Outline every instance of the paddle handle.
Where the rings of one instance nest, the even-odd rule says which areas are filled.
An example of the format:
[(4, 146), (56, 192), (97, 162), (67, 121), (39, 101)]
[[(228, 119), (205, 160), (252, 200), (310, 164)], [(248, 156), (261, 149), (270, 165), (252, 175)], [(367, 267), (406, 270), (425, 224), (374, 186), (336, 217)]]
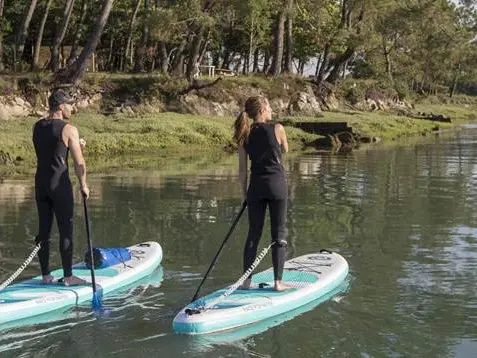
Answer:
[(227, 242), (240, 219), (247, 206), (247, 202), (245, 200), (242, 205), (241, 209), (239, 213), (235, 219), (230, 229), (220, 247), (211, 264), (208, 269), (195, 293), (194, 297), (192, 298), (191, 302), (194, 302), (198, 297), (200, 290), (206, 279), (209, 274), (215, 265), (222, 250), (226, 243)]
[(96, 295), (96, 286), (94, 268), (94, 261), (93, 254), (91, 237), (90, 230), (90, 224), (88, 212), (88, 209), (85, 196), (83, 196), (83, 201), (85, 220), (87, 238), (88, 250), (89, 252), (91, 265), (90, 266), (91, 280), (93, 292), (93, 297), (97, 296)]

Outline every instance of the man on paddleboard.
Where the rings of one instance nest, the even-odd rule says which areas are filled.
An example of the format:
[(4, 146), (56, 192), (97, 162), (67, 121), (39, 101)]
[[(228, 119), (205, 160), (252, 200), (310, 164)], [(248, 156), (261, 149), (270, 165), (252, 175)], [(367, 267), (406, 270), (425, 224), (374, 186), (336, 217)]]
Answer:
[(79, 180), (81, 193), (87, 199), (89, 195), (89, 190), (86, 181), (86, 167), (81, 148), (84, 143), (80, 138), (76, 127), (63, 121), (71, 117), (73, 100), (65, 90), (55, 89), (49, 98), (49, 114), (46, 118), (40, 119), (33, 127), (33, 142), (37, 158), (37, 168), (35, 178), (35, 195), (39, 219), (39, 230), (35, 242), (42, 244), (38, 253), (43, 283), (50, 283), (55, 280), (50, 273), (49, 264), (50, 248), (49, 250), (50, 237), (53, 221), (53, 215), (55, 215), (60, 237), (60, 251), (64, 276), (63, 281), (65, 285), (74, 285), (87, 283), (83, 280), (72, 275), (73, 241), (73, 216), (74, 198), (68, 168), (68, 153), (71, 152), (75, 168), (75, 172)]

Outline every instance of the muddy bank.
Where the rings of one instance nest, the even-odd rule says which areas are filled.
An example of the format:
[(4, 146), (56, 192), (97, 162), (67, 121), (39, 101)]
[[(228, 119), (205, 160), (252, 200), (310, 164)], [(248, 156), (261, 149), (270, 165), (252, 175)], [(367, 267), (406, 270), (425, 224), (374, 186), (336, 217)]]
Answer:
[[(214, 80), (195, 80), (191, 83), (179, 78), (157, 76), (94, 75), (86, 78), (81, 85), (71, 90), (77, 100), (76, 107), (80, 109), (87, 108), (95, 113), (108, 115), (121, 113), (131, 116), (140, 116), (146, 113), (170, 112), (210, 116), (236, 116), (242, 109), (246, 98), (255, 95), (264, 95), (269, 98), (273, 110), (277, 117), (292, 116), (321, 117), (324, 111), (355, 110), (368, 112), (379, 111), (399, 111), (403, 114), (412, 112), (412, 104), (399, 99), (397, 94), (382, 92), (371, 86), (362, 93), (350, 96), (347, 90), (325, 84), (318, 86), (308, 79), (300, 77), (286, 77), (272, 78), (261, 76), (253, 76), (229, 78), (218, 78)], [(2, 80), (0, 88), (0, 118), (5, 119), (19, 118), (31, 115), (40, 115), (46, 111), (49, 88), (46, 82), (39, 78), (10, 77)]]

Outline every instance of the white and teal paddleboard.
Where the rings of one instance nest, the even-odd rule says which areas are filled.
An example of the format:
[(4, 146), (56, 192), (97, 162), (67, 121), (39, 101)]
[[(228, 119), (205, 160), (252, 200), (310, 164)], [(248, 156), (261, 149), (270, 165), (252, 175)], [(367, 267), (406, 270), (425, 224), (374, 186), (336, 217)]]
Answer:
[(209, 307), (208, 303), (213, 302), (227, 290), (227, 288), (216, 291), (193, 302), (178, 313), (173, 322), (173, 330), (178, 333), (191, 334), (203, 334), (217, 332), (250, 324), (294, 310), (326, 295), (333, 291), (343, 283), (347, 276), (349, 268), (347, 262), (341, 255), (323, 250), (318, 253), (305, 255), (286, 261), (283, 274), (283, 281), (292, 288), (280, 292), (274, 291), (274, 280), (272, 268), (254, 275), (252, 279), (252, 288), (246, 290), (238, 289), (217, 304)]
[[(32, 317), (82, 303), (92, 299), (92, 292), (90, 270), (83, 262), (73, 266), (73, 274), (87, 281), (88, 285), (66, 286), (61, 283), (41, 284), (41, 276), (9, 286), (0, 292), (0, 325), (5, 323)], [(156, 242), (145, 242), (127, 248), (131, 254), (131, 259), (123, 263), (100, 269), (95, 269), (95, 280), (100, 297), (110, 292), (117, 290), (134, 282), (152, 273), (160, 265), (162, 258), (162, 247)], [(63, 275), (63, 269), (51, 272), (55, 279), (60, 279)]]

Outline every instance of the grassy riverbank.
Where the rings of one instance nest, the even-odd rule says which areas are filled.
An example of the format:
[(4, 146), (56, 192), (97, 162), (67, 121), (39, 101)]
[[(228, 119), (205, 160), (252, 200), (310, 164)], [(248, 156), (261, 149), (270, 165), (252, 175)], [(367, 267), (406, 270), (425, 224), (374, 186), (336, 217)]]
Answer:
[[(189, 158), (205, 156), (220, 157), (233, 150), (231, 138), (233, 118), (196, 116), (173, 113), (152, 114), (131, 118), (124, 116), (105, 116), (84, 112), (75, 115), (70, 122), (79, 128), (80, 134), (87, 142), (85, 153), (91, 171), (96, 172), (118, 167), (141, 168), (151, 165), (150, 160), (140, 160), (141, 156), (154, 157), (155, 165), (179, 166)], [(406, 136), (427, 134), (438, 128), (450, 128), (455, 124), (449, 124), (413, 119), (406, 117), (375, 112), (325, 112), (323, 118), (293, 118), (285, 122), (302, 121), (346, 121), (356, 131), (364, 135), (379, 137), (387, 141)], [(34, 173), (35, 159), (31, 138), (31, 130), (36, 118), (29, 118), (3, 122), (0, 134), (0, 178)], [(292, 151), (299, 151), (319, 137), (288, 125), (287, 132)], [(460, 123), (469, 121), (475, 112), (473, 107), (465, 108), (457, 106), (441, 106), (433, 113), (450, 113)], [(426, 104), (428, 113), (432, 111), (432, 104)]]

